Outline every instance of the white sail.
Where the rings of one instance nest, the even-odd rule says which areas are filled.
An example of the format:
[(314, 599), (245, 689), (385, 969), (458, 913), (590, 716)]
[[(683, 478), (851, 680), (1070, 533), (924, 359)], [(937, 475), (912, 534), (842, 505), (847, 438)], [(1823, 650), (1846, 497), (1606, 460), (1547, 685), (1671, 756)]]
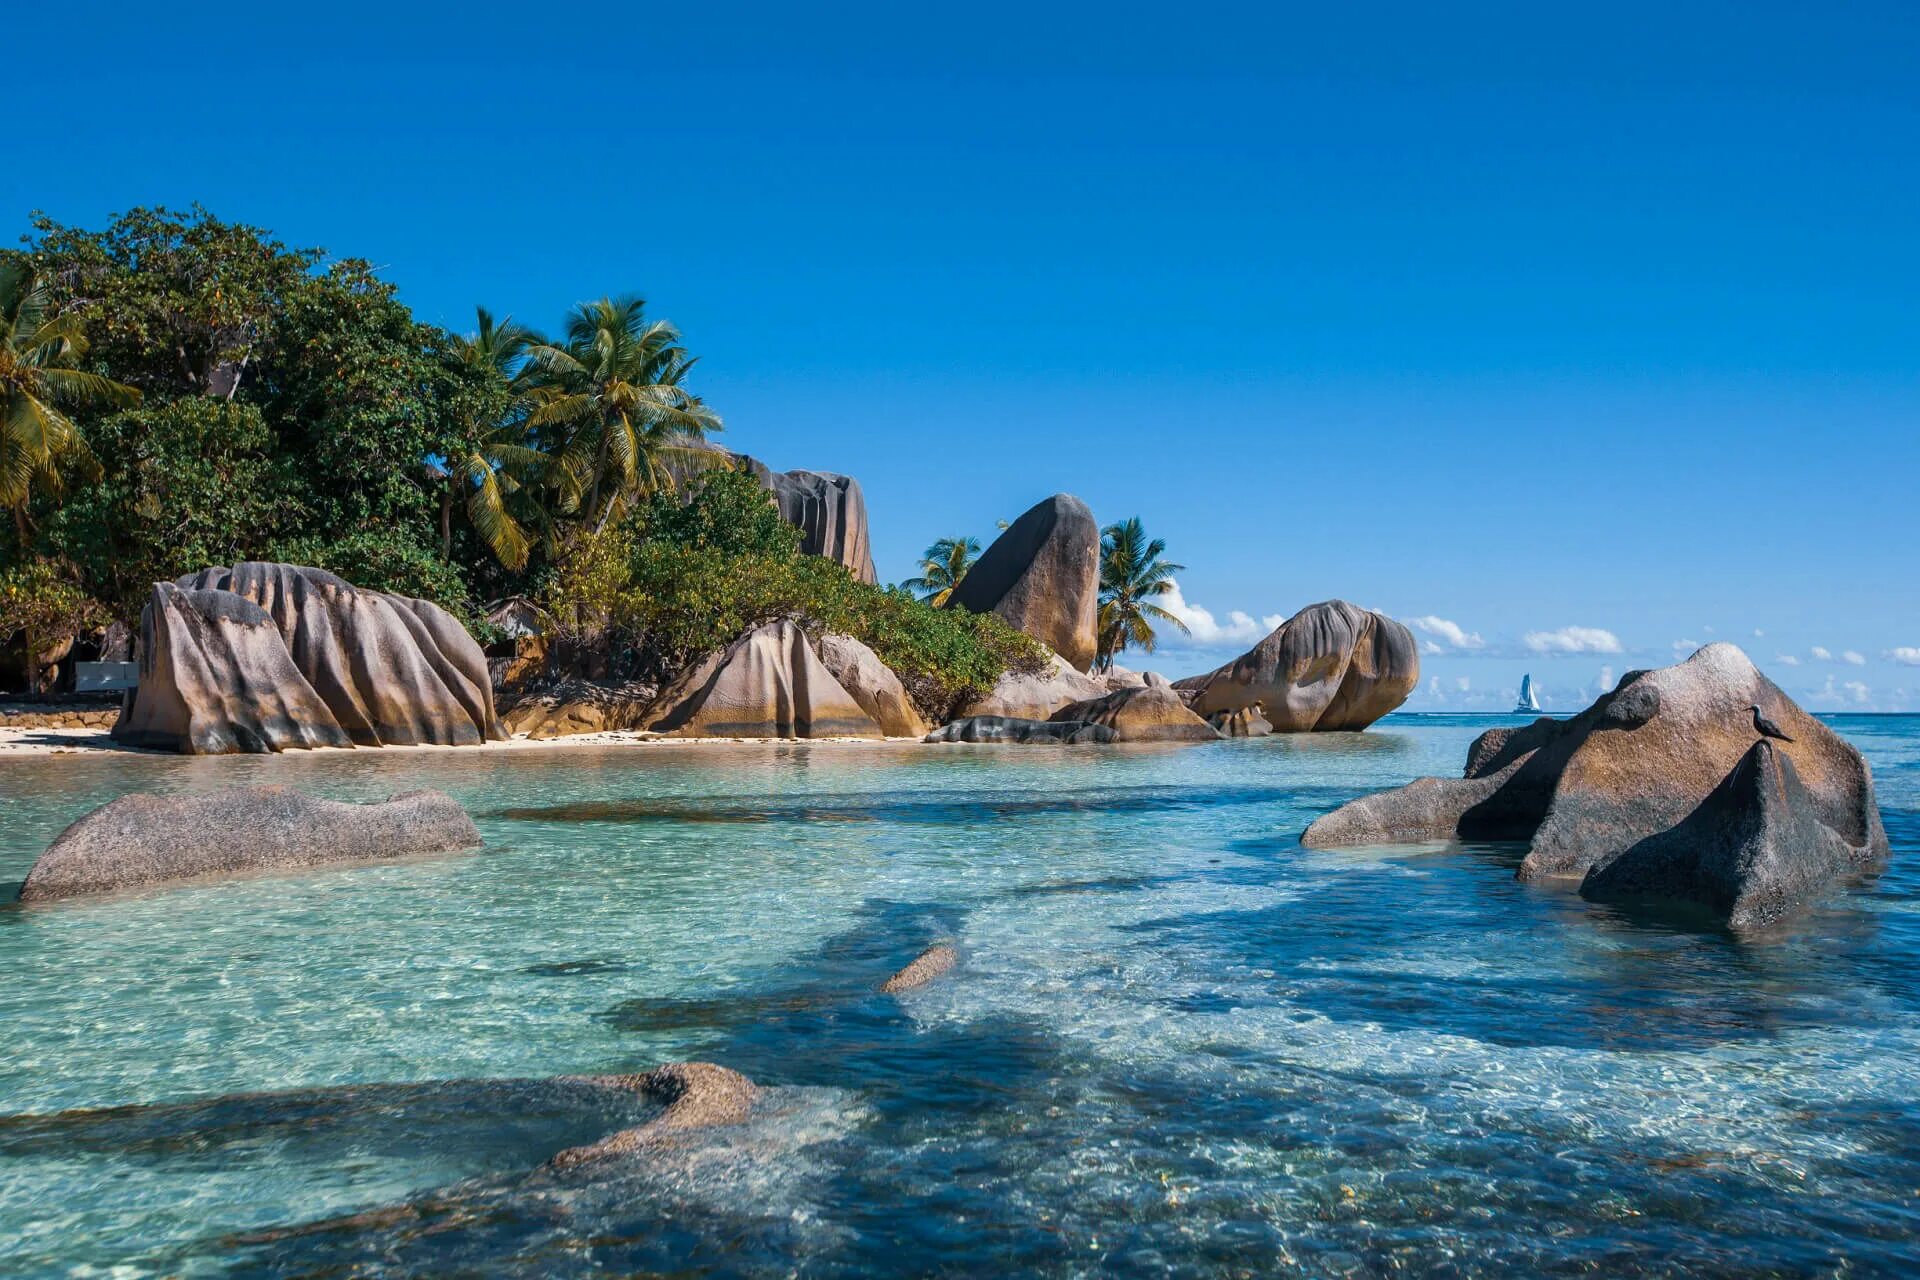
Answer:
[(1530, 673), (1524, 675), (1515, 710), (1519, 712), (1537, 712), (1543, 709), (1532, 686)]

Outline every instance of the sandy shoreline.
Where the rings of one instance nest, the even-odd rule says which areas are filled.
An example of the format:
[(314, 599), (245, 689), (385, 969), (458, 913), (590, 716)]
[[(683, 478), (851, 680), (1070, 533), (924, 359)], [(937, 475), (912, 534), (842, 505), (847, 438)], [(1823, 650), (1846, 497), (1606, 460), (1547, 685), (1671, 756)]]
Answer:
[[(742, 738), (692, 738), (661, 736), (639, 731), (605, 731), (538, 740), (521, 737), (474, 746), (402, 745), (368, 748), (325, 747), (279, 753), (290, 756), (354, 753), (447, 752), (472, 753), (621, 746), (657, 749), (748, 748), (804, 744), (840, 747), (882, 747), (921, 743), (919, 738), (829, 738), (807, 739)], [(180, 758), (176, 753), (133, 747), (114, 741), (105, 730), (81, 728), (0, 728), (0, 756), (39, 756), (82, 753), (95, 754), (111, 753)]]

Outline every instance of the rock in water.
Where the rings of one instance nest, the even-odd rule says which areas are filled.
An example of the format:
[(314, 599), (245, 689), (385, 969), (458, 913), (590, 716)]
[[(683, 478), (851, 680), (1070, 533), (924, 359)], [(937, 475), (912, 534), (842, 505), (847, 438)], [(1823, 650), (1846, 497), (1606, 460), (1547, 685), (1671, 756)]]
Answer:
[(550, 1160), (548, 1168), (563, 1170), (631, 1154), (672, 1140), (676, 1135), (703, 1128), (739, 1124), (748, 1119), (761, 1090), (744, 1075), (709, 1062), (672, 1063), (641, 1075), (584, 1077), (583, 1082), (600, 1086), (627, 1088), (665, 1104), (665, 1111), (646, 1124), (618, 1132), (590, 1145), (562, 1150)]
[(928, 734), (924, 741), (930, 743), (1039, 744), (1045, 743), (1075, 745), (1112, 743), (1117, 740), (1114, 730), (1104, 725), (1073, 721), (1050, 721), (984, 715), (958, 719)]
[(19, 892), (20, 901), (44, 901), (141, 887), (215, 874), (297, 869), (472, 848), (482, 843), (479, 833), (460, 805), (443, 791), (423, 790), (400, 794), (380, 803), (354, 804), (312, 797), (288, 787), (275, 785), (184, 795), (130, 794), (93, 811), (68, 827), (35, 862)]
[(1205, 718), (1259, 704), (1275, 732), (1359, 730), (1400, 706), (1419, 682), (1419, 656), (1412, 632), (1394, 620), (1343, 601), (1331, 601), (1305, 607), (1240, 658), (1216, 671), (1177, 682), (1176, 687), (1188, 692), (1192, 709)]
[(656, 731), (687, 736), (774, 738), (881, 737), (881, 728), (831, 674), (814, 653), (803, 630), (790, 620), (760, 626), (690, 668), (663, 693), (656, 705), (664, 710), (650, 727)]
[[(1523, 728), (1490, 730), (1471, 745), (1464, 779), (1428, 778), (1352, 802), (1311, 824), (1302, 842), (1317, 847), (1453, 838), (1527, 841), (1530, 849), (1519, 871), (1521, 879), (1578, 879), (1584, 895), (1595, 898), (1658, 897), (1697, 903), (1744, 929), (1782, 920), (1835, 880), (1883, 864), (1889, 849), (1866, 763), (1857, 750), (1790, 701), (1735, 645), (1708, 645), (1676, 666), (1626, 675), (1616, 689), (1570, 720), (1541, 719)], [(1754, 703), (1796, 741), (1762, 743), (1751, 724)]]
[(990, 692), (965, 708), (964, 717), (995, 717), (1019, 719), (1046, 720), (1064, 706), (1101, 697), (1108, 691), (1104, 684), (1077, 671), (1057, 654), (1050, 654), (1048, 668), (1037, 674), (1026, 674), (1010, 669), (1003, 672)]
[(456, 620), (430, 602), (356, 588), (322, 569), (245, 561), (157, 585), (143, 613), (140, 680), (113, 731), (117, 740), (198, 755), (326, 746), (471, 745), (504, 736), (495, 716), (486, 655)]
[(1221, 736), (1217, 730), (1191, 711), (1180, 697), (1169, 688), (1140, 686), (1120, 689), (1097, 698), (1072, 704), (1054, 713), (1051, 720), (1097, 724), (1111, 728), (1118, 742), (1215, 741)]
[(958, 952), (949, 944), (936, 944), (928, 948), (906, 966), (887, 979), (879, 988), (883, 993), (897, 994), (923, 987), (950, 971), (958, 962)]
[(758, 460), (744, 454), (728, 454), (734, 466), (749, 471), (771, 492), (783, 518), (802, 530), (801, 551), (838, 561), (861, 582), (877, 582), (870, 546), (868, 517), (863, 492), (857, 480), (845, 475), (800, 469), (777, 473)]
[(830, 634), (820, 638), (819, 657), (827, 670), (889, 737), (923, 737), (929, 727), (898, 677), (868, 646), (847, 635)]
[(1256, 704), (1233, 711), (1216, 712), (1209, 719), (1209, 723), (1224, 737), (1255, 737), (1272, 735), (1273, 728), (1263, 715), (1260, 705)]
[(1079, 672), (1088, 671), (1095, 657), (1099, 580), (1099, 530), (1088, 507), (1078, 498), (1059, 493), (1028, 510), (994, 542), (964, 576), (945, 604), (977, 613), (990, 612), (1054, 650)]

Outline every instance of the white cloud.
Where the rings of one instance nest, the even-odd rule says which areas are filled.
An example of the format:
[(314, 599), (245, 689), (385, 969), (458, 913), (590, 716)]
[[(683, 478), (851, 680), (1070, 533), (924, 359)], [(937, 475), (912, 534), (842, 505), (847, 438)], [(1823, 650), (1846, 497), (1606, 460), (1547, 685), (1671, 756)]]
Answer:
[(1438, 655), (1446, 652), (1445, 648), (1433, 640), (1421, 640), (1420, 647), (1421, 653), (1427, 655)]
[(1867, 663), (1865, 657), (1856, 651), (1848, 650), (1840, 654), (1841, 661), (1849, 665), (1858, 666), (1863, 666)]
[(1775, 660), (1780, 665), (1791, 667), (1796, 667), (1801, 665), (1801, 660), (1795, 655), (1784, 653), (1778, 653)]
[(1470, 691), (1470, 678), (1465, 676), (1455, 678), (1455, 683), (1457, 690), (1463, 693)]
[(1480, 649), (1484, 643), (1479, 633), (1469, 633), (1455, 622), (1431, 615), (1407, 619), (1413, 627), (1427, 635), (1436, 637), (1455, 649)]
[(1220, 622), (1211, 611), (1185, 601), (1177, 581), (1169, 580), (1169, 591), (1155, 599), (1155, 603), (1183, 622), (1192, 634), (1185, 638), (1198, 647), (1229, 643), (1251, 643), (1263, 638), (1286, 619), (1277, 613), (1258, 619), (1240, 610), (1229, 611), (1225, 623)]
[(1754, 638), (1763, 638), (1765, 634), (1764, 630), (1759, 628), (1755, 628), (1753, 632)]
[(1891, 660), (1902, 665), (1915, 666), (1920, 666), (1920, 647), (1897, 647), (1887, 652), (1886, 656)]
[(1690, 639), (1684, 638), (1673, 642), (1672, 648), (1676, 655), (1689, 655), (1701, 647), (1700, 642)]
[(1434, 701), (1443, 703), (1447, 700), (1438, 676), (1430, 676), (1427, 692)]
[(1845, 683), (1843, 687), (1849, 692), (1856, 704), (1864, 704), (1868, 701), (1871, 691), (1865, 683), (1858, 681), (1850, 681)]
[(1596, 690), (1598, 694), (1604, 694), (1610, 692), (1615, 688), (1616, 682), (1612, 665), (1603, 665), (1600, 669), (1596, 679)]
[(1538, 653), (1622, 653), (1623, 649), (1617, 637), (1606, 629), (1577, 626), (1568, 626), (1552, 632), (1531, 631), (1525, 634), (1522, 641), (1528, 649)]
[(1833, 655), (1829, 650), (1821, 646), (1813, 646), (1810, 651), (1813, 658), (1820, 661), (1833, 661)]

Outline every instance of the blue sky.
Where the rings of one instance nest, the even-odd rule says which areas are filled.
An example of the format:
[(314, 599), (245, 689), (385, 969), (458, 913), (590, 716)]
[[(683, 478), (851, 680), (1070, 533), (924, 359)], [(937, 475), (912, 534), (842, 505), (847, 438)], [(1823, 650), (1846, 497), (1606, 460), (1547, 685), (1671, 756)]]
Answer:
[(1137, 514), (1171, 543), (1185, 602), (1212, 614), (1214, 629), (1149, 664), (1179, 675), (1237, 653), (1269, 617), (1335, 595), (1429, 624), (1423, 708), (1504, 705), (1528, 669), (1557, 707), (1584, 704), (1605, 672), (1667, 663), (1684, 642), (1734, 639), (1809, 707), (1920, 708), (1920, 534), (1912, 511), (1920, 450), (1920, 16), (1911, 4), (1570, 6), (886, 7), (808, 11), (702, 4), (664, 15), (625, 8), (200, 7), (192, 17), (146, 5), (9, 14), (15, 47), (45, 51), (9, 68), (23, 150), (0, 173), (0, 213), (21, 230), (31, 208), (89, 226), (134, 203), (190, 203), (379, 264), (423, 317), (464, 329), (476, 302), (548, 326), (581, 298), (634, 290), (683, 328), (730, 444), (774, 463), (850, 472), (867, 490), (881, 575), (899, 579), (935, 536), (981, 534), (1054, 490), (1079, 493), (1103, 520)]

